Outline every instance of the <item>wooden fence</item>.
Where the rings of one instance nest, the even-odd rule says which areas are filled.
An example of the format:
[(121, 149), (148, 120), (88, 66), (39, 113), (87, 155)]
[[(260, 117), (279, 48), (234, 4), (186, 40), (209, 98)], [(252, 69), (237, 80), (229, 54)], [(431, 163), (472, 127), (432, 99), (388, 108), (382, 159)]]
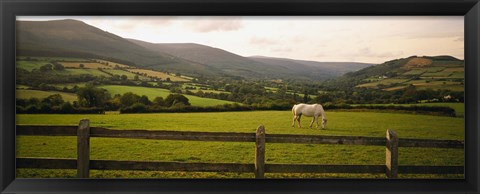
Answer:
[[(264, 178), (264, 173), (385, 173), (388, 178), (397, 178), (398, 173), (415, 174), (464, 174), (464, 166), (398, 166), (398, 147), (412, 147), (443, 148), (464, 149), (464, 141), (450, 140), (412, 139), (398, 138), (393, 130), (387, 129), (386, 138), (353, 136), (328, 136), (306, 135), (274, 134), (266, 134), (264, 126), (259, 126), (256, 133), (193, 132), (173, 131), (125, 130), (115, 130), (89, 126), (89, 120), (83, 118), (78, 126), (31, 126), (17, 125), (17, 135), (52, 136), (77, 136), (77, 159), (41, 158), (16, 158), (17, 168), (67, 169), (77, 169), (77, 178), (89, 178), (89, 169), (104, 170), (146, 170), (169, 171), (206, 172), (253, 172), (256, 178)], [(255, 160), (253, 164), (226, 163), (195, 163), (173, 162), (129, 161), (103, 160), (90, 160), (90, 137), (134, 138), (139, 139), (208, 141), (235, 142), (255, 142)], [(300, 164), (265, 164), (265, 149), (266, 143), (326, 144), (368, 145), (381, 146), (386, 146), (385, 165), (322, 165)]]

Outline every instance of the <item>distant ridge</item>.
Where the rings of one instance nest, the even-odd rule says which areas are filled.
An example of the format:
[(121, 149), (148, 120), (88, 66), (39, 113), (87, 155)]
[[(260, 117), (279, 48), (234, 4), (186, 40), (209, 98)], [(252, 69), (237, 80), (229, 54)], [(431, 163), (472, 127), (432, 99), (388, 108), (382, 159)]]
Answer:
[(350, 62), (320, 62), (264, 57), (244, 57), (218, 48), (192, 43), (180, 43), (158, 44), (137, 40), (123, 38), (80, 21), (68, 19), (66, 20), (40, 21), (17, 21), (17, 54), (29, 56), (59, 56), (93, 58), (101, 58), (143, 68), (174, 72), (195, 76), (205, 76), (228, 77), (239, 79), (273, 79), (314, 80), (320, 81), (336, 77), (348, 72), (357, 70), (373, 65), (369, 64)]

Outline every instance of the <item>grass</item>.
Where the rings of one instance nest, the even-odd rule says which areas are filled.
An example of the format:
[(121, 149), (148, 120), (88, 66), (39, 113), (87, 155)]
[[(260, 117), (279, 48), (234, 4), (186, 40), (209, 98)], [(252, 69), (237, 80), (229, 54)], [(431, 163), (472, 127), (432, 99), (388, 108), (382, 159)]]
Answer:
[(103, 68), (109, 69), (113, 68), (106, 65), (95, 62), (87, 62), (89, 63), (83, 62), (60, 62), (64, 67), (69, 68), (80, 68), (80, 64), (83, 64), (85, 69), (94, 69)]
[(63, 92), (53, 91), (46, 91), (34, 90), (30, 90), (18, 89), (20, 90), (16, 90), (16, 98), (24, 99), (28, 99), (34, 97), (41, 99), (45, 98), (51, 95), (58, 94), (59, 94), (62, 96), (63, 100), (71, 102), (76, 101), (77, 101), (77, 97), (76, 94)]
[(72, 75), (89, 74), (95, 76), (102, 76), (109, 77), (111, 76), (107, 74), (98, 70), (99, 69), (65, 69), (62, 71), (55, 71), (56, 74), (63, 75)]
[(108, 63), (108, 67), (109, 66), (113, 68), (116, 66), (120, 67), (121, 68), (130, 68), (130, 66), (114, 62), (104, 60), (96, 59), (94, 60), (97, 61), (105, 63)]
[(397, 106), (438, 106), (449, 107), (455, 110), (455, 113), (457, 117), (463, 117), (464, 115), (464, 103), (418, 103), (416, 104), (368, 104), (375, 106), (375, 105), (384, 106), (392, 105)]
[[(145, 95), (151, 100), (152, 100), (157, 97), (162, 97), (165, 99), (170, 93), (170, 91), (165, 89), (157, 88), (152, 88), (133, 86), (128, 86), (108, 85), (104, 85), (99, 88), (103, 88), (109, 91), (112, 95), (112, 96), (116, 94), (123, 94), (127, 92), (132, 92), (139, 95)], [(208, 98), (203, 98), (195, 96), (189, 95), (185, 95), (189, 100), (190, 103), (194, 106), (214, 106), (216, 105), (231, 104), (235, 102)]]
[[(66, 57), (30, 57), (30, 59), (32, 59), (42, 61), (78, 61), (76, 62), (83, 61), (90, 61), (87, 59), (82, 58)], [(28, 56), (20, 56), (16, 58), (18, 59), (23, 60), (26, 60)]]
[(129, 69), (130, 72), (135, 72), (143, 74), (147, 74), (147, 76), (150, 76), (160, 78), (163, 80), (165, 80), (168, 78), (170, 78), (171, 81), (177, 81), (181, 82), (185, 81), (189, 81), (190, 80), (177, 76), (171, 75), (161, 72), (149, 70), (141, 69)]
[(236, 112), (214, 113), (168, 113), (146, 114), (90, 115), (77, 115), (33, 114), (19, 115), (16, 120), (20, 124), (63, 125), (77, 125), (79, 120), (83, 118), (89, 118), (91, 121), (91, 126), (98, 126), (116, 129), (143, 129), (166, 130), (193, 131), (207, 131), (216, 132), (220, 131), (229, 132), (254, 132), (260, 124), (264, 124), (268, 133), (283, 134), (337, 135), (353, 135), (383, 137), (386, 129), (390, 128), (396, 131), (400, 137), (419, 138), (448, 139), (463, 139), (463, 118), (393, 113), (359, 112), (329, 112), (327, 109), (328, 125), (328, 130), (321, 130), (305, 129), (311, 119), (307, 117), (302, 118), (302, 124), (304, 128), (300, 129), (291, 127), (291, 111), (258, 111)]
[[(126, 71), (117, 69), (106, 69), (103, 71), (110, 73), (114, 75), (120, 75), (118, 76), (126, 75), (128, 79), (133, 80), (136, 74)], [(139, 76), (140, 79), (148, 79), (143, 76)]]
[(71, 89), (75, 86), (81, 87), (85, 87), (86, 86), (86, 82), (81, 82), (77, 83), (73, 83), (57, 84), (52, 84), (50, 85), (54, 86), (59, 89), (63, 89), (65, 87), (69, 89)]
[[(386, 128), (394, 129), (401, 138), (455, 139), (463, 140), (463, 119), (459, 118), (419, 115), (365, 112), (327, 112), (329, 122), (326, 130), (310, 129), (306, 128), (310, 119), (304, 118), (302, 122), (304, 128), (291, 128), (291, 111), (255, 111), (249, 112), (201, 113), (130, 114), (88, 115), (63, 115), (23, 114), (17, 115), (17, 124), (54, 125), (77, 125), (80, 119), (89, 117), (92, 126), (98, 126), (116, 129), (136, 129), (227, 132), (253, 132), (261, 124), (265, 125), (267, 134), (351, 135), (384, 137)], [(254, 143), (226, 142), (208, 142), (98, 138), (92, 137), (91, 142), (91, 159), (201, 162), (254, 163)], [(384, 164), (385, 156), (385, 148), (380, 146), (294, 144), (272, 144), (266, 146), (266, 163), (329, 164)], [(75, 158), (76, 137), (17, 136), (17, 157), (38, 157)], [(463, 150), (451, 149), (399, 148), (399, 165), (464, 165)], [(92, 171), (92, 177), (101, 178), (174, 178), (252, 178), (254, 173), (200, 173), (141, 171)], [(337, 178), (341, 177), (364, 178), (385, 178), (383, 174), (319, 174), (307, 173), (281, 174), (266, 174), (270, 178)], [(59, 170), (17, 169), (17, 177), (75, 177), (75, 170)], [(433, 177), (429, 175), (416, 175), (422, 178)], [(451, 176), (438, 175), (433, 178), (443, 178)]]
[(407, 72), (403, 73), (403, 75), (419, 75), (425, 72), (425, 70), (423, 69), (414, 69), (412, 70), (411, 70)]
[(426, 70), (428, 73), (439, 72), (445, 69), (445, 67), (429, 67), (427, 68), (426, 69)]
[(17, 61), (16, 63), (16, 67), (19, 68), (24, 69), (28, 71), (32, 71), (34, 69), (38, 69), (42, 66), (46, 64), (47, 64), (51, 63), (47, 61)]

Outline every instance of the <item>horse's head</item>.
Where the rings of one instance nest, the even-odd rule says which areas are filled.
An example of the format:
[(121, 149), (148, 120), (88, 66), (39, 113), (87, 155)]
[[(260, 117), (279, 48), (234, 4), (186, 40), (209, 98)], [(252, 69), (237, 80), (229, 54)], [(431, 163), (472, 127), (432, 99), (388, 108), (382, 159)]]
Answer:
[(322, 129), (325, 129), (327, 124), (327, 119), (326, 118), (322, 118)]

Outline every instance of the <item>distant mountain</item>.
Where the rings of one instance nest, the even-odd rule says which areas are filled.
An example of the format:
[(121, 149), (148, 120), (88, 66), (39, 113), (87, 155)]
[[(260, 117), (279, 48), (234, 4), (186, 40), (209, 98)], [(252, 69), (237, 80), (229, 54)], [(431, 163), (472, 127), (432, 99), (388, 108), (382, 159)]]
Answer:
[(291, 59), (283, 58), (278, 58), (259, 56), (251, 56), (250, 59), (267, 64), (275, 66), (280, 66), (289, 69), (289, 71), (294, 72), (299, 75), (302, 75), (313, 79), (320, 80), (324, 80), (330, 78), (337, 77), (349, 72), (353, 72), (367, 67), (373, 66), (374, 64), (363, 63), (353, 62), (323, 62), (300, 60)]
[(92, 26), (80, 21), (74, 20), (56, 20), (52, 21), (17, 21), (17, 45), (17, 53), (20, 55), (39, 55), (62, 56), (74, 56), (94, 58), (105, 58), (130, 65), (160, 69), (177, 69), (171, 67), (184, 67), (178, 69), (189, 70), (201, 70), (205, 68), (201, 65), (196, 63), (186, 61), (164, 53), (153, 52), (143, 47), (133, 43), (121, 37)]
[[(286, 68), (279, 66), (274, 66), (256, 61), (221, 49), (199, 44), (189, 43), (151, 43), (132, 39), (128, 39), (132, 42), (154, 51), (161, 53), (164, 53), (190, 61), (202, 64), (209, 67), (221, 70), (225, 74), (233, 76), (262, 79), (283, 78), (293, 78), (299, 75), (291, 72)], [(302, 79), (311, 79), (306, 77)]]
[(372, 64), (354, 63), (355, 62), (336, 63), (308, 61), (262, 57), (244, 57), (221, 49), (203, 45), (187, 43), (183, 44), (159, 44), (124, 38), (76, 20), (55, 20), (53, 21), (17, 21), (17, 38), (16, 43), (18, 55), (33, 56), (59, 56), (93, 58), (99, 58), (134, 66), (163, 71), (177, 72), (193, 76), (203, 75), (208, 76), (231, 77), (253, 79), (276, 79), (313, 80), (323, 80), (344, 74), (350, 71), (355, 71)]
[(411, 86), (421, 89), (447, 89), (455, 91), (464, 91), (464, 61), (450, 56), (411, 56), (411, 57), (392, 60), (381, 64), (365, 68), (358, 71), (348, 73), (340, 77), (326, 81), (324, 84), (328, 87), (335, 88), (367, 88), (380, 89), (390, 91), (402, 89)]

